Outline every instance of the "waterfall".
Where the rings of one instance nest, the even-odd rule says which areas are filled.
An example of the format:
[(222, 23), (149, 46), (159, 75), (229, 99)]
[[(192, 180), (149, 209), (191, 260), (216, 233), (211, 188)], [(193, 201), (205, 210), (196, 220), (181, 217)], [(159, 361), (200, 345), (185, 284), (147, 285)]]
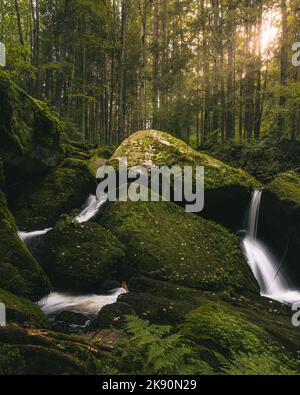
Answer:
[(94, 195), (90, 195), (88, 198), (86, 203), (83, 209), (80, 214), (76, 217), (76, 219), (79, 223), (83, 223), (88, 221), (94, 217), (97, 213), (102, 205), (106, 202), (107, 198), (107, 195), (102, 195), (99, 199)]
[(49, 232), (52, 228), (47, 228), (45, 229), (31, 232), (27, 232), (19, 231), (18, 234), (19, 238), (29, 247), (34, 238), (40, 237), (44, 235)]
[(52, 292), (38, 303), (39, 306), (45, 315), (49, 316), (58, 314), (63, 311), (70, 311), (83, 314), (88, 316), (93, 315), (97, 315), (101, 308), (106, 305), (115, 303), (120, 295), (127, 292), (124, 288), (118, 288), (105, 295), (84, 295), (76, 296), (65, 293)]
[[(99, 210), (101, 206), (105, 203), (107, 199), (107, 195), (102, 195), (99, 199), (94, 195), (90, 195), (87, 200), (81, 212), (75, 219), (77, 222), (82, 223), (87, 222), (95, 216)], [(23, 242), (29, 247), (32, 243), (33, 240), (38, 238), (48, 233), (52, 228), (46, 228), (46, 229), (35, 231), (30, 232), (18, 231), (18, 235)]]
[(280, 270), (281, 264), (267, 247), (262, 242), (257, 239), (257, 234), (259, 219), (259, 215), (262, 193), (263, 193), (262, 189), (258, 189), (253, 191), (249, 210), (247, 230), (246, 235), (242, 241), (243, 249), (250, 267), (260, 287), (261, 295), (281, 302), (289, 304), (300, 301), (300, 291), (294, 290), (289, 288), (289, 281)]

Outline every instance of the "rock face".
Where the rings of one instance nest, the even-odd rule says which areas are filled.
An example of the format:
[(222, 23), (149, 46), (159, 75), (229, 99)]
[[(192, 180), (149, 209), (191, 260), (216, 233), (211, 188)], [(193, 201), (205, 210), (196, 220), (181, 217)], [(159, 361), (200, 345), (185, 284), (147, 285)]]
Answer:
[(202, 215), (234, 228), (238, 227), (249, 202), (251, 189), (260, 185), (255, 179), (244, 171), (227, 165), (203, 153), (194, 150), (183, 142), (166, 133), (157, 131), (140, 131), (132, 135), (121, 144), (107, 164), (117, 167), (119, 158), (126, 158), (128, 162), (129, 167), (140, 165), (150, 168), (154, 165), (171, 167), (176, 165), (181, 167), (186, 166), (205, 166), (205, 207)]
[(267, 242), (277, 254), (278, 260), (284, 262), (282, 269), (295, 284), (298, 288), (300, 285), (299, 263), (300, 245), (300, 175), (296, 172), (291, 171), (279, 174), (273, 181), (267, 184), (263, 194), (260, 214), (259, 233), (259, 237)]
[(124, 255), (123, 246), (115, 236), (111, 232), (106, 230), (96, 223), (89, 223), (79, 224), (74, 222), (60, 221), (55, 228), (46, 235), (45, 240), (45, 249), (43, 252), (43, 265), (51, 280), (56, 287), (66, 290), (67, 289), (74, 292), (99, 292), (102, 282), (113, 279), (117, 276), (118, 266)]
[(13, 210), (19, 228), (23, 230), (36, 230), (54, 226), (61, 214), (65, 214), (76, 208), (80, 208), (84, 203), (90, 193), (95, 193), (95, 183), (93, 175), (87, 163), (81, 160), (68, 158), (62, 164), (51, 171), (48, 175), (35, 185), (29, 185), (15, 202)]
[(170, 202), (110, 202), (104, 207), (98, 222), (105, 228), (115, 234), (125, 247), (125, 258), (118, 268), (118, 275), (125, 280), (133, 276), (144, 274), (153, 278), (166, 280), (174, 283), (204, 290), (217, 291), (233, 291), (256, 292), (256, 286), (251, 272), (242, 255), (237, 238), (221, 226), (192, 214), (186, 213), (184, 209)]
[(50, 290), (50, 285), (46, 275), (20, 239), (17, 234), (17, 227), (14, 219), (7, 207), (4, 194), (0, 191), (0, 272), (0, 287), (4, 289), (12, 292), (17, 295), (26, 297), (35, 300), (37, 300), (46, 294)]
[(116, 303), (104, 306), (100, 311), (98, 315), (96, 320), (92, 323), (92, 330), (99, 329), (113, 328), (120, 329), (124, 327), (125, 321), (125, 316), (132, 315), (136, 314), (132, 306), (126, 303), (120, 302), (116, 302)]
[(30, 97), (13, 83), (4, 72), (0, 72), (0, 112), (1, 116), (0, 129), (0, 156), (4, 161), (5, 174), (9, 183), (24, 181), (24, 179), (29, 179), (46, 171), (58, 165), (63, 158), (63, 151), (60, 138), (62, 128), (56, 116), (49, 110), (45, 104)]
[(40, 328), (47, 327), (49, 324), (42, 312), (36, 304), (26, 299), (15, 295), (0, 288), (0, 302), (5, 304), (6, 310), (6, 316), (7, 324), (13, 323), (22, 324), (26, 323), (31, 326)]

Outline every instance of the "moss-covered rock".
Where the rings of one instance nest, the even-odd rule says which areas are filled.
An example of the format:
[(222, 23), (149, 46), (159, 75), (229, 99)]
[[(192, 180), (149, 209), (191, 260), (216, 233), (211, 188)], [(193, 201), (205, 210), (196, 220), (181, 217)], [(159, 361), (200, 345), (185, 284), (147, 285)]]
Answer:
[(297, 288), (300, 284), (299, 264), (300, 246), (300, 175), (296, 172), (290, 171), (278, 175), (274, 180), (267, 184), (263, 193), (260, 212), (259, 229), (259, 237), (267, 243), (276, 254), (279, 262), (282, 262), (281, 269), (285, 271), (290, 280)]
[(104, 206), (102, 214), (98, 220), (100, 224), (115, 234), (124, 245), (126, 249), (126, 256), (118, 270), (119, 277), (124, 280), (134, 276), (141, 275), (175, 283), (198, 289), (220, 291), (224, 290), (240, 292), (256, 291), (256, 284), (240, 249), (237, 238), (221, 226), (197, 216), (186, 212), (181, 207), (169, 202), (109, 202)]
[(175, 326), (184, 320), (187, 313), (197, 307), (197, 306), (187, 302), (168, 298), (149, 293), (137, 292), (129, 292), (129, 293), (120, 295), (118, 299), (118, 303), (126, 304), (131, 306), (139, 317), (143, 319), (148, 320), (153, 323), (168, 324)]
[(101, 374), (102, 370), (100, 365), (102, 354), (98, 347), (78, 336), (52, 332), (45, 330), (35, 329), (25, 329), (9, 326), (0, 328), (0, 373), (6, 374), (12, 371), (15, 366), (18, 366), (17, 374), (43, 375), (60, 375)]
[(73, 159), (69, 158), (49, 173), (42, 181), (35, 185), (29, 185), (24, 188), (23, 192), (14, 204), (13, 210), (18, 226), (23, 230), (31, 230), (42, 229), (50, 226), (54, 226), (61, 214), (68, 213), (73, 209), (81, 207), (90, 193), (95, 192), (95, 184), (94, 177), (87, 163), (81, 160)]
[(229, 144), (214, 144), (198, 148), (201, 150), (221, 161), (237, 168), (242, 168), (258, 179), (265, 183), (269, 182), (280, 173), (285, 172), (289, 170), (298, 168), (300, 161), (300, 142), (286, 139), (277, 141), (272, 134), (264, 137), (261, 141), (257, 142), (237, 144), (233, 143)]
[(22, 324), (26, 323), (34, 327), (47, 327), (48, 323), (43, 313), (36, 304), (26, 299), (15, 295), (0, 288), (0, 302), (4, 304), (6, 308), (6, 319), (8, 324), (13, 323)]
[(16, 224), (14, 219), (7, 207), (4, 194), (0, 191), (0, 272), (0, 288), (13, 292), (17, 295), (26, 297), (32, 299), (37, 300), (49, 292), (50, 285), (46, 275), (18, 236)]
[(141, 131), (133, 134), (121, 144), (107, 164), (118, 168), (119, 159), (126, 158), (129, 167), (140, 165), (150, 168), (155, 165), (172, 167), (176, 165), (181, 167), (186, 166), (191, 166), (195, 169), (196, 166), (205, 166), (205, 206), (203, 215), (231, 227), (237, 227), (240, 225), (250, 197), (249, 191), (260, 184), (257, 181), (243, 170), (231, 167), (203, 153), (194, 150), (183, 142), (168, 134), (163, 132), (149, 130), (147, 131)]
[[(273, 180), (266, 186), (266, 189), (274, 193), (280, 199), (286, 204), (290, 204), (290, 209), (294, 209), (298, 212), (300, 209), (300, 175), (295, 172), (291, 171), (289, 172), (281, 173)], [(298, 218), (300, 223), (300, 216), (299, 218)]]
[[(182, 342), (187, 341), (197, 355), (202, 359), (209, 363), (215, 370), (220, 372), (228, 363), (228, 361), (238, 359), (243, 355), (253, 356), (262, 355), (267, 359), (275, 358), (278, 364), (278, 373), (282, 366), (292, 372), (296, 365), (296, 361), (295, 354), (289, 353), (283, 344), (270, 332), (260, 324), (252, 322), (245, 313), (229, 305), (222, 302), (214, 302), (205, 305), (189, 313), (186, 318), (185, 322), (181, 327)], [(251, 368), (250, 357), (248, 369)], [(269, 315), (265, 311), (264, 315)]]
[(4, 162), (5, 173), (9, 183), (24, 180), (24, 178), (30, 179), (34, 176), (39, 175), (51, 168), (57, 166), (63, 158), (63, 150), (61, 144), (61, 137), (62, 126), (57, 116), (50, 111), (45, 104), (36, 100), (29, 96), (12, 82), (8, 77), (6, 73), (1, 71), (0, 74), (0, 112), (1, 116), (0, 129), (0, 138), (1, 142), (0, 151), (0, 155)]
[(108, 280), (114, 279), (117, 275), (118, 267), (120, 260), (124, 257), (123, 247), (117, 238), (109, 231), (94, 222), (81, 224), (61, 220), (56, 227), (45, 236), (45, 246), (43, 252), (43, 266), (55, 286), (64, 290), (68, 289), (72, 291), (99, 292), (102, 283)]
[(122, 302), (117, 302), (112, 304), (104, 306), (100, 311), (96, 319), (92, 325), (92, 330), (98, 329), (113, 328), (121, 329), (125, 324), (125, 316), (132, 315), (136, 314), (132, 306), (126, 303)]

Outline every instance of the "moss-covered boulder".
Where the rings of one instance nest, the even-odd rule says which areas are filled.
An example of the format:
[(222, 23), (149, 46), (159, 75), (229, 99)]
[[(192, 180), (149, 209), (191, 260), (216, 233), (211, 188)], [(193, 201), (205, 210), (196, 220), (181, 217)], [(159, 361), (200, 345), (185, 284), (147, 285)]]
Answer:
[(102, 283), (108, 280), (114, 279), (117, 275), (119, 263), (124, 257), (123, 246), (115, 236), (109, 231), (94, 222), (81, 224), (80, 223), (61, 220), (56, 227), (45, 236), (45, 245), (41, 259), (44, 268), (54, 285), (59, 288), (65, 290), (91, 292), (99, 292)]
[[(299, 215), (300, 211), (300, 174), (294, 171), (289, 172), (281, 173), (266, 186), (266, 189), (272, 192), (292, 210), (295, 210), (295, 215)], [(300, 222), (300, 216), (296, 218)]]
[(35, 300), (37, 300), (49, 292), (50, 285), (47, 277), (39, 265), (29, 252), (27, 248), (18, 236), (16, 224), (14, 219), (7, 207), (6, 200), (3, 193), (0, 191), (0, 272), (0, 288), (13, 292), (17, 295), (26, 297)]
[(250, 198), (250, 190), (258, 185), (257, 181), (243, 170), (234, 168), (223, 163), (203, 153), (194, 150), (182, 141), (166, 133), (152, 130), (136, 132), (123, 142), (115, 152), (111, 159), (107, 164), (118, 168), (119, 159), (126, 158), (129, 167), (141, 165), (150, 169), (154, 165), (171, 167), (176, 165), (181, 167), (186, 166), (191, 166), (195, 169), (196, 166), (205, 166), (205, 206), (203, 215), (231, 227), (237, 227), (241, 225), (243, 216)]
[(300, 142), (286, 139), (275, 140), (272, 133), (268, 134), (259, 141), (254, 141), (250, 143), (244, 143), (217, 144), (213, 143), (199, 148), (201, 150), (211, 156), (225, 163), (238, 168), (242, 168), (264, 183), (270, 182), (279, 174), (299, 167), (300, 159)]
[[(182, 343), (187, 341), (194, 353), (197, 353), (199, 358), (207, 362), (215, 372), (221, 372), (225, 373), (227, 368), (230, 371), (234, 366), (236, 371), (245, 369), (249, 374), (253, 368), (252, 374), (262, 374), (266, 373), (266, 369), (273, 369), (273, 374), (279, 374), (284, 371), (287, 373), (295, 373), (298, 364), (297, 359), (297, 354), (286, 347), (287, 345), (284, 335), (280, 338), (280, 325), (272, 327), (269, 323), (264, 325), (262, 322), (253, 322), (253, 318), (247, 317), (247, 310), (243, 311), (221, 301), (206, 304), (190, 312), (187, 316), (185, 322), (181, 326)], [(260, 356), (262, 359), (261, 366), (254, 363)], [(269, 315), (266, 311), (260, 316), (265, 318)]]
[(37, 305), (29, 300), (15, 295), (7, 291), (0, 289), (0, 302), (4, 304), (6, 308), (6, 320), (8, 324), (14, 323), (21, 324), (26, 324), (31, 326), (40, 328), (48, 326), (48, 323), (44, 315)]
[(296, 287), (300, 287), (299, 261), (300, 249), (300, 177), (298, 172), (291, 171), (280, 174), (267, 184), (263, 193), (260, 212), (259, 231), (259, 237), (267, 243), (276, 254), (279, 262), (282, 262), (281, 269), (285, 271), (291, 282)]
[(95, 193), (95, 184), (94, 177), (87, 163), (81, 160), (73, 159), (69, 158), (53, 170), (41, 181), (35, 185), (27, 185), (12, 207), (19, 228), (23, 230), (32, 230), (41, 229), (55, 225), (61, 214), (67, 213), (76, 208), (80, 208), (84, 203), (90, 193)]
[(0, 76), (0, 154), (4, 163), (5, 172), (8, 182), (11, 183), (24, 180), (24, 178), (30, 179), (58, 165), (63, 158), (64, 153), (61, 144), (61, 133), (62, 127), (58, 117), (51, 112), (44, 103), (38, 101), (29, 96), (12, 82), (8, 77), (6, 73), (1, 71)]
[(256, 285), (251, 272), (243, 257), (237, 238), (221, 226), (197, 216), (186, 212), (181, 207), (169, 202), (118, 202), (106, 203), (98, 220), (101, 225), (116, 235), (125, 247), (125, 258), (118, 269), (119, 276), (124, 280), (137, 275), (142, 275), (204, 290), (245, 292), (256, 291)]
[(121, 329), (125, 324), (125, 316), (134, 315), (135, 311), (132, 306), (126, 303), (122, 302), (115, 302), (117, 303), (110, 304), (103, 307), (98, 314), (97, 318), (92, 324), (91, 330), (111, 328)]
[(98, 347), (79, 336), (63, 334), (39, 329), (24, 329), (11, 326), (0, 328), (0, 374), (39, 375), (74, 375), (103, 374), (101, 366), (101, 359), (103, 355)]

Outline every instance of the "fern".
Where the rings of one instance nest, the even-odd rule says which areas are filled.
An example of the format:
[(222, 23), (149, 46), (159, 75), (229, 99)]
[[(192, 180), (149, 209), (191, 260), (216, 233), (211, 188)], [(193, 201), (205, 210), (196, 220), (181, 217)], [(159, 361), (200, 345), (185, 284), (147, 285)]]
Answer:
[(188, 345), (184, 343), (180, 335), (176, 333), (172, 333), (172, 327), (163, 325), (150, 325), (148, 321), (144, 321), (134, 316), (126, 316), (126, 326), (125, 330), (128, 336), (119, 346), (114, 356), (114, 361), (120, 374), (193, 374), (213, 373), (210, 368), (204, 361), (199, 360)]

